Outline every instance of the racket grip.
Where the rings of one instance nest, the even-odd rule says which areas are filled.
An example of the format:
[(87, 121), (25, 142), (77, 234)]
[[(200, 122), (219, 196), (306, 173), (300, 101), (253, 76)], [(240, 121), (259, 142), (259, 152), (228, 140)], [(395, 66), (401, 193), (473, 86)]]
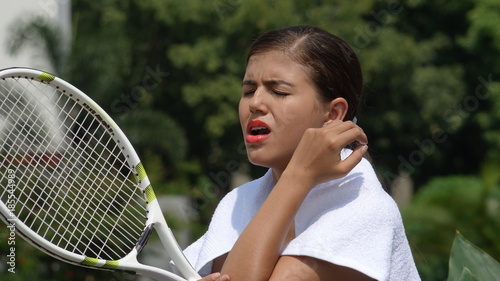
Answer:
[(176, 267), (183, 275), (188, 281), (193, 281), (200, 280), (201, 276), (197, 273), (184, 255), (173, 234), (171, 230), (166, 223), (160, 223), (154, 225), (164, 246), (168, 254), (175, 264)]
[(154, 224), (149, 224), (144, 230), (136, 245), (136, 248), (137, 254), (140, 254), (146, 245), (153, 230), (154, 226)]

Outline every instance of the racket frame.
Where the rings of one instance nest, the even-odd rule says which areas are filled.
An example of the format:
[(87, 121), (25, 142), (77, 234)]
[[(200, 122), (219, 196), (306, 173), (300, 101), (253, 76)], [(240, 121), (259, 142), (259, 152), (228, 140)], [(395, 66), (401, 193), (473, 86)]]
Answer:
[[(201, 279), (198, 273), (194, 270), (185, 257), (165, 219), (148, 177), (138, 156), (129, 140), (114, 121), (99, 105), (77, 88), (60, 78), (46, 72), (29, 68), (9, 68), (0, 70), (0, 79), (8, 78), (31, 79), (51, 86), (81, 105), (88, 112), (94, 116), (120, 146), (130, 168), (138, 180), (138, 187), (144, 194), (146, 201), (147, 219), (145, 228), (138, 242), (131, 252), (121, 259), (112, 261), (83, 256), (59, 247), (49, 242), (17, 219), (4, 202), (0, 201), (0, 218), (8, 225), (14, 224), (18, 234), (38, 249), (55, 258), (68, 263), (90, 268), (115, 271), (124, 271), (132, 274), (136, 273), (159, 280), (192, 281)], [(181, 277), (173, 273), (163, 269), (139, 263), (137, 257), (146, 244), (154, 228), (156, 231), (168, 255), (174, 262), (176, 267), (187, 279)]]

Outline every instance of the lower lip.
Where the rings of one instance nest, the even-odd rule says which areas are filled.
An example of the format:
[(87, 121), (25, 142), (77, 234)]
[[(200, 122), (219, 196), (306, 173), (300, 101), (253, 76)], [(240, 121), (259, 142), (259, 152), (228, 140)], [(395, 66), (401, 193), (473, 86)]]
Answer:
[(267, 139), (270, 135), (271, 134), (267, 134), (265, 135), (246, 135), (245, 139), (247, 143), (253, 144), (254, 143), (258, 143), (263, 141)]

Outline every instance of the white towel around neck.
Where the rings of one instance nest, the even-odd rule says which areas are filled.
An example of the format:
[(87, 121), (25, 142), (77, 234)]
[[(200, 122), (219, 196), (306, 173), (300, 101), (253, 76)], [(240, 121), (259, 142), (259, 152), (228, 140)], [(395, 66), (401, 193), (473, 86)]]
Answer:
[[(295, 217), (295, 228), (296, 238), (282, 248), (281, 255), (295, 255), (308, 256), (327, 261), (331, 263), (352, 268), (377, 280), (406, 281), (420, 280), (410, 250), (399, 211), (394, 201), (382, 188), (370, 163), (364, 158), (346, 177), (316, 186), (308, 195)], [(245, 184), (228, 193), (219, 204), (214, 214), (208, 230), (204, 235), (185, 250), (185, 254), (200, 275), (205, 276), (210, 273), (213, 260), (217, 257), (230, 251), (239, 236), (265, 200), (274, 186), (270, 169), (263, 177)], [(352, 152), (346, 149), (341, 155), (345, 158)]]

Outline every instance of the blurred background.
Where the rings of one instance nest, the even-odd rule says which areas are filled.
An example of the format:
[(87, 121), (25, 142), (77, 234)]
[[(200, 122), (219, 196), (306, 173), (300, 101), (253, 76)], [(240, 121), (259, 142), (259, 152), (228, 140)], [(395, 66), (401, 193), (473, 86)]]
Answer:
[[(451, 243), (457, 231), (496, 259), (500, 259), (500, 2), (495, 0), (391, 0), (387, 1), (365, 0), (270, 0), (110, 0), (96, 1), (74, 0), (20, 0), (3, 2), (0, 12), (0, 68), (23, 66), (39, 68), (53, 73), (75, 85), (99, 103), (121, 126), (137, 150), (159, 195), (168, 221), (183, 247), (199, 237), (205, 230), (217, 203), (231, 188), (263, 174), (264, 170), (247, 163), (237, 112), (246, 53), (253, 39), (266, 30), (292, 25), (307, 24), (319, 26), (345, 39), (360, 57), (365, 79), (365, 107), (358, 120), (369, 137), (371, 156), (381, 181), (400, 206), (408, 236), (422, 280), (446, 280)], [(134, 276), (84, 269), (58, 262), (26, 244), (20, 238), (16, 240), (16, 274), (7, 273), (6, 254), (0, 254), (0, 280), (147, 280)], [(154, 246), (143, 254), (142, 260), (166, 267), (167, 262)], [(7, 227), (0, 225), (0, 253), (7, 253)]]

